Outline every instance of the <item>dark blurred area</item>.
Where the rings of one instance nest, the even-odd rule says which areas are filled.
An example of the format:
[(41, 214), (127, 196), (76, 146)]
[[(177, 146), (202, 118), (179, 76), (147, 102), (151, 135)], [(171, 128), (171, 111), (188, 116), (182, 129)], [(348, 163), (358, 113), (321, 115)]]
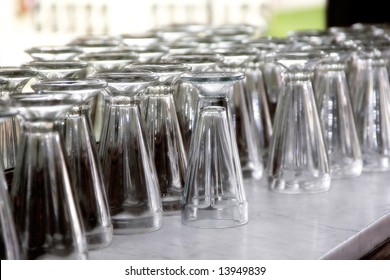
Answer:
[(387, 7), (389, 2), (382, 0), (359, 1), (353, 0), (327, 0), (326, 13), (326, 23), (327, 27), (336, 26), (349, 26), (355, 23), (380, 24), (378, 23), (390, 23), (390, 14)]

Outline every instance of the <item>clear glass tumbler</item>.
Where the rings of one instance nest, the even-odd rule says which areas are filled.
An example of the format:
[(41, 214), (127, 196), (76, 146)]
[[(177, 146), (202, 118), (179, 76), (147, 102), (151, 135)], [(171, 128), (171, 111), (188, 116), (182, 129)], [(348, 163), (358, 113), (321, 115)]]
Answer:
[(363, 171), (390, 171), (390, 87), (386, 63), (380, 51), (373, 49), (370, 51), (366, 50), (364, 53), (360, 53), (356, 62), (355, 83), (353, 84), (354, 94), (352, 97), (358, 137), (361, 147), (363, 162)]
[(145, 97), (143, 100), (142, 108), (146, 126), (146, 134), (151, 147), (151, 155), (156, 167), (162, 200), (163, 209), (165, 215), (174, 214), (179, 214), (181, 209), (180, 203), (184, 184), (184, 179), (187, 162), (187, 157), (184, 147), (177, 116), (175, 105), (173, 100), (175, 85), (181, 74), (191, 71), (191, 67), (185, 64), (179, 63), (162, 63), (141, 64), (143, 63), (130, 65), (124, 70), (135, 71), (150, 71), (159, 77), (158, 83), (149, 86), (143, 93)]
[(331, 178), (346, 178), (359, 176), (362, 171), (362, 159), (360, 146), (357, 134), (351, 101), (345, 71), (346, 63), (340, 54), (335, 50), (328, 58), (319, 63), (315, 71), (314, 86), (318, 110), (324, 134), (325, 141), (329, 157)]
[[(9, 200), (9, 196), (7, 183), (4, 176), (4, 172), (2, 160), (0, 160), (0, 260), (14, 260), (21, 259), (22, 257), (20, 249), (19, 240), (16, 231), (13, 217), (12, 212), (11, 204)], [(0, 102), (0, 122), (5, 118), (11, 117), (16, 113), (7, 109), (7, 103)], [(3, 78), (0, 78), (0, 90), (3, 82)], [(3, 108), (4, 104), (6, 106)]]
[[(20, 134), (19, 120), (15, 117), (11, 117), (8, 119), (4, 119), (0, 124), (0, 154), (3, 158), (4, 170), (8, 185), (12, 184), (13, 175), (16, 161), (16, 157)], [(0, 77), (4, 77), (9, 81), (5, 84), (3, 84), (3, 89), (1, 93), (1, 97), (8, 97), (14, 94), (19, 94), (26, 88), (28, 83), (32, 81), (38, 74), (38, 70), (30, 67), (14, 66), (5, 66), (0, 68)]]
[(100, 79), (105, 80), (108, 84), (108, 90), (110, 97), (110, 103), (108, 107), (102, 134), (102, 140), (99, 147), (99, 151), (103, 164), (103, 170), (112, 220), (115, 234), (127, 234), (148, 232), (161, 229), (163, 212), (160, 192), (155, 165), (151, 155), (144, 121), (141, 117), (139, 91), (145, 88), (158, 80), (157, 76), (149, 72), (126, 73), (114, 72), (106, 72), (95, 75)]
[(13, 216), (24, 257), (28, 259), (86, 259), (88, 255), (84, 229), (71, 181), (70, 174), (63, 148), (63, 141), (58, 131), (55, 130), (55, 122), (64, 118), (65, 114), (77, 103), (70, 94), (41, 94), (31, 93), (27, 94), (11, 95), (11, 107), (17, 110), (18, 114), (23, 117), (21, 140), (18, 153), (14, 179), (10, 191), (10, 198), (13, 208)]
[(285, 71), (282, 78), (284, 82), (279, 97), (274, 120), (272, 140), (270, 147), (268, 163), (268, 171), (269, 187), (271, 191), (292, 194), (315, 193), (328, 191), (330, 187), (330, 169), (329, 160), (322, 128), (319, 118), (312, 82), (314, 70), (318, 62), (326, 56), (321, 52), (280, 52), (269, 56), (267, 59), (283, 67)]
[(31, 86), (35, 91), (63, 93), (67, 93), (71, 94), (73, 98), (80, 101), (72, 109), (68, 111), (63, 121), (57, 123), (57, 127), (64, 139), (65, 153), (67, 161), (69, 165), (71, 178), (74, 189), (76, 201), (79, 207), (87, 241), (88, 249), (99, 249), (107, 246), (112, 242), (113, 229), (110, 216), (105, 187), (102, 168), (98, 153), (94, 136), (92, 130), (90, 115), (90, 108), (89, 101), (108, 85), (103, 80), (87, 79), (82, 80), (80, 79), (74, 80), (62, 79), (60, 80), (53, 80), (39, 81)]
[(204, 228), (221, 228), (238, 226), (248, 222), (248, 207), (243, 186), (243, 180), (235, 133), (228, 98), (228, 92), (234, 83), (244, 79), (244, 74), (235, 72), (194, 72), (182, 75), (181, 80), (191, 83), (198, 89), (200, 96), (197, 107), (197, 113), (194, 132), (191, 142), (182, 203), (182, 223), (189, 226)]

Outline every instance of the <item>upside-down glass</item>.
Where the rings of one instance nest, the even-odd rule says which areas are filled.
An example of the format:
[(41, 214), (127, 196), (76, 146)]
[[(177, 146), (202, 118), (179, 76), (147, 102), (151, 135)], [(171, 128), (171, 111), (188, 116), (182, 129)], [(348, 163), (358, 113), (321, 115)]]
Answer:
[(179, 63), (158, 63), (144, 64), (140, 63), (127, 66), (124, 70), (133, 71), (150, 71), (156, 74), (159, 78), (158, 83), (149, 86), (144, 93), (142, 109), (145, 120), (146, 128), (146, 134), (151, 147), (151, 156), (156, 167), (162, 200), (163, 211), (165, 215), (176, 214), (182, 209), (180, 204), (184, 183), (184, 179), (187, 162), (187, 156), (185, 152), (173, 98), (175, 88), (174, 85), (182, 74), (191, 70), (190, 66)]
[[(229, 47), (216, 49), (216, 52), (223, 55), (224, 59), (220, 66), (223, 71), (241, 72), (246, 74), (244, 79), (233, 84), (230, 91), (230, 104), (232, 111), (233, 122), (236, 132), (236, 137), (238, 148), (244, 179), (251, 180), (257, 180), (261, 178), (263, 173), (263, 152), (261, 149), (261, 144), (257, 132), (257, 126), (255, 118), (255, 110), (259, 108), (253, 106), (253, 98), (257, 98), (260, 93), (257, 88), (251, 86), (256, 82), (257, 76), (252, 74), (255, 72), (247, 66), (254, 60), (258, 54), (257, 50), (250, 48), (246, 48), (242, 45), (238, 45), (233, 44)], [(241, 47), (236, 49), (237, 46)]]
[[(15, 117), (10, 117), (9, 119), (5, 119), (0, 124), (0, 154), (3, 158), (4, 170), (7, 182), (10, 185), (12, 181), (16, 160), (16, 156), (19, 140), (20, 129), (19, 126), (19, 120)], [(38, 75), (38, 70), (29, 67), (11, 66), (6, 66), (4, 67), (0, 67), (0, 76), (8, 79), (7, 85), (4, 85), (1, 95), (4, 96), (8, 96), (21, 93), (29, 82)]]
[(63, 80), (53, 80), (39, 81), (31, 86), (36, 91), (61, 93), (62, 92), (71, 94), (73, 98), (80, 101), (66, 114), (64, 121), (58, 122), (56, 126), (64, 140), (65, 151), (65, 155), (70, 168), (70, 174), (75, 194), (75, 198), (81, 212), (81, 217), (85, 232), (88, 249), (96, 249), (108, 246), (112, 240), (113, 230), (108, 205), (104, 181), (102, 168), (91, 126), (89, 101), (108, 85), (102, 80), (89, 79)]
[(110, 100), (102, 133), (102, 139), (99, 147), (99, 151), (103, 164), (104, 175), (111, 215), (115, 234), (126, 234), (147, 232), (159, 229), (162, 225), (162, 208), (161, 197), (154, 162), (151, 158), (150, 147), (145, 132), (145, 124), (140, 113), (140, 106), (139, 91), (157, 81), (158, 77), (150, 72), (127, 73), (113, 72), (106, 72), (95, 75), (100, 79), (104, 79), (108, 84), (108, 91), (110, 95)]
[(358, 138), (360, 143), (363, 161), (363, 171), (390, 171), (390, 85), (386, 66), (386, 62), (379, 50), (373, 49), (360, 54), (356, 62), (356, 66), (354, 90), (353, 102)]
[[(4, 172), (2, 160), (0, 160), (0, 245), (0, 260), (16, 260), (22, 258), (20, 248), (19, 242), (15, 228), (14, 220), (12, 214), (12, 207), (9, 200), (9, 196), (7, 184), (4, 176)], [(4, 108), (0, 108), (0, 123), (4, 118), (8, 118), (14, 115), (16, 113)], [(3, 80), (0, 77), (0, 89)], [(3, 104), (0, 105), (3, 107)]]
[(228, 91), (234, 83), (244, 78), (244, 74), (237, 72), (194, 72), (182, 75), (181, 80), (192, 84), (198, 89), (200, 96), (197, 106), (197, 113), (194, 132), (191, 142), (182, 203), (182, 223), (188, 226), (204, 228), (221, 228), (238, 226), (248, 222), (248, 207), (243, 186), (242, 172), (235, 137), (235, 132), (230, 111), (228, 96)]
[(362, 162), (361, 151), (356, 129), (350, 96), (345, 72), (346, 62), (343, 54), (339, 54), (335, 48), (328, 58), (319, 63), (315, 72), (314, 87), (319, 115), (323, 130), (326, 145), (329, 157), (330, 169), (331, 178), (346, 178), (359, 176), (362, 171)]
[(55, 130), (55, 122), (62, 119), (68, 111), (77, 103), (70, 94), (41, 94), (31, 93), (27, 94), (11, 95), (11, 107), (18, 111), (19, 116), (23, 116), (21, 140), (18, 153), (14, 179), (10, 191), (10, 199), (13, 206), (13, 216), (24, 257), (28, 259), (86, 259), (88, 254), (84, 231), (78, 206), (75, 200), (69, 171), (63, 149), (62, 139), (59, 132)]
[(325, 55), (321, 52), (282, 52), (267, 56), (270, 62), (276, 63), (285, 69), (282, 90), (279, 95), (274, 121), (272, 141), (270, 147), (268, 162), (268, 171), (269, 187), (271, 191), (292, 194), (315, 193), (327, 191), (330, 186), (330, 169), (327, 151), (315, 100), (312, 82), (314, 68)]

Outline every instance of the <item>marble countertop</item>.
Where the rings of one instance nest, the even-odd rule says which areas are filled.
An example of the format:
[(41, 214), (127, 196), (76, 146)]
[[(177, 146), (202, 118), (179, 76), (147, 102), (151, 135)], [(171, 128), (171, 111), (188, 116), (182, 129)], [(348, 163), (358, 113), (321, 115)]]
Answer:
[(249, 222), (243, 226), (225, 229), (198, 229), (181, 225), (180, 216), (166, 216), (163, 220), (163, 226), (160, 230), (149, 233), (129, 235), (114, 235), (111, 246), (89, 252), (89, 259), (135, 260), (146, 259), (172, 260), (229, 259), (303, 260), (318, 259), (358, 259), (390, 236), (390, 173), (370, 173), (353, 179), (333, 180), (330, 191), (325, 193), (305, 195), (291, 195), (269, 192), (266, 181), (247, 183), (245, 188), (249, 206)]

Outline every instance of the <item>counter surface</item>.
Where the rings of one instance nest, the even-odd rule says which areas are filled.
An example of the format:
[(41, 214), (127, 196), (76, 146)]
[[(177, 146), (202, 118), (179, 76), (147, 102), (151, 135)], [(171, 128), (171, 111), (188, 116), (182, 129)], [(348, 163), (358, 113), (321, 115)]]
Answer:
[[(186, 260), (213, 259), (248, 259), (287, 260), (296, 259), (307, 260), (311, 259), (352, 258), (360, 258), (375, 246), (374, 242), (381, 242), (390, 237), (390, 227), (382, 225), (390, 223), (390, 173), (370, 173), (353, 179), (333, 180), (329, 192), (309, 195), (289, 195), (270, 192), (265, 179), (259, 182), (246, 183), (245, 187), (249, 208), (249, 222), (245, 225), (239, 227), (223, 229), (199, 229), (181, 225), (180, 216), (166, 216), (163, 220), (163, 226), (160, 230), (149, 233), (129, 235), (115, 235), (111, 245), (102, 249), (92, 251), (88, 254), (90, 259), (110, 259), (114, 260), (137, 259)], [(364, 232), (369, 232), (370, 236), (364, 236)], [(379, 226), (380, 230), (375, 230)]]

